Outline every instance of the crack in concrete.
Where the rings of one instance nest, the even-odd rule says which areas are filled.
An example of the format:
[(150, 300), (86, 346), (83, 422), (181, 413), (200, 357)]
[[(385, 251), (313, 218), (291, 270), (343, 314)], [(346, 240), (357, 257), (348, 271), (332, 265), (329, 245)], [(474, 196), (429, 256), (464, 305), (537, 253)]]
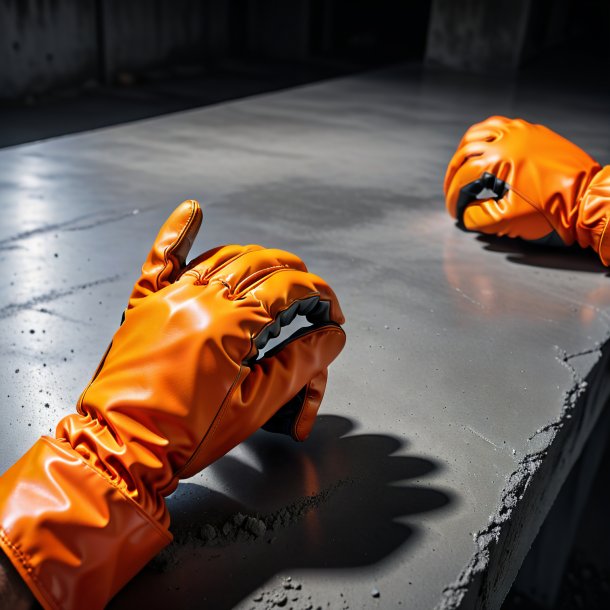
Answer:
[(14, 250), (19, 248), (18, 243), (33, 237), (53, 232), (70, 231), (81, 231), (95, 228), (107, 224), (119, 221), (132, 216), (138, 214), (139, 210), (135, 209), (128, 212), (122, 212), (106, 216), (85, 224), (79, 225), (76, 223), (89, 219), (96, 214), (85, 214), (63, 222), (42, 225), (34, 229), (20, 232), (0, 240), (0, 251), (5, 251)]
[(466, 427), (476, 436), (491, 445), (496, 449), (498, 450), (502, 450), (503, 449), (494, 443), (489, 439), (479, 432), (477, 431), (473, 428), (471, 426), (467, 425)]
[(18, 314), (23, 311), (31, 310), (37, 306), (46, 303), (57, 300), (61, 298), (75, 294), (86, 289), (104, 284), (113, 282), (119, 279), (124, 274), (117, 274), (112, 276), (73, 286), (65, 290), (52, 290), (46, 293), (34, 297), (25, 302), (17, 303), (10, 303), (0, 309), (0, 319), (5, 319)]
[(486, 309), (486, 306), (484, 305), (480, 302), (470, 296), (458, 287), (454, 287), (455, 291), (466, 300), (471, 303), (480, 308), (481, 309)]
[(87, 215), (78, 216), (68, 221), (43, 225), (34, 229), (20, 232), (0, 240), (0, 250), (5, 250), (16, 249), (12, 244), (25, 240), (31, 237), (55, 231), (60, 231), (65, 227), (92, 216), (92, 214), (85, 214)]
[[(597, 343), (592, 347), (570, 354), (556, 346), (558, 353), (555, 359), (570, 371), (573, 381), (572, 387), (565, 392), (561, 412), (557, 419), (538, 429), (528, 440), (531, 445), (530, 450), (520, 459), (516, 470), (509, 475), (507, 482), (501, 493), (500, 500), (486, 527), (473, 535), (476, 550), (455, 581), (444, 588), (440, 601), (435, 610), (455, 610), (459, 608), (487, 608), (489, 603), (484, 585), (493, 562), (508, 562), (508, 557), (496, 558), (500, 553), (503, 539), (510, 538), (509, 524), (517, 507), (522, 500), (548, 455), (559, 433), (570, 423), (573, 437), (578, 437), (578, 433), (584, 424), (584, 408), (578, 409), (580, 417), (574, 418), (577, 406), (589, 387), (589, 383), (581, 377), (570, 362), (577, 357), (598, 353), (600, 357), (592, 370), (601, 362), (603, 354), (602, 347), (608, 344), (609, 333), (603, 343)], [(506, 555), (511, 551), (505, 548)]]
[(576, 352), (572, 354), (569, 354), (557, 346), (557, 349), (560, 355), (558, 357), (568, 362), (573, 359), (582, 356), (597, 353), (601, 354), (602, 347), (603, 347), (600, 343), (596, 343), (593, 347)]
[(74, 232), (77, 231), (81, 231), (99, 227), (103, 225), (112, 223), (117, 222), (123, 219), (136, 215), (140, 213), (140, 209), (134, 209), (127, 212), (121, 213), (100, 219), (92, 222), (88, 224), (80, 225), (73, 227), (69, 227), (64, 230)]
[(84, 325), (88, 326), (92, 324), (91, 322), (71, 317), (60, 313), (54, 310), (42, 307), (43, 308), (36, 308), (32, 307), (28, 310), (38, 311), (37, 312), (49, 315), (73, 324), (77, 324)]

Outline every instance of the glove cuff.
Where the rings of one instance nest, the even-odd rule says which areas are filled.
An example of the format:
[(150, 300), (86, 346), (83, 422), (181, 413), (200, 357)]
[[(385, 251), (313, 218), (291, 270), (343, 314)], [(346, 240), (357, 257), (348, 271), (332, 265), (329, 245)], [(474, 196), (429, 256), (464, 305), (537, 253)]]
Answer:
[(579, 203), (576, 231), (577, 241), (583, 247), (591, 247), (598, 253), (603, 264), (609, 267), (610, 263), (610, 230), (608, 226), (610, 218), (610, 166), (605, 166), (595, 175), (583, 195)]
[(76, 610), (85, 606), (90, 610), (103, 609), (112, 596), (172, 539), (171, 534), (147, 514), (108, 479), (90, 466), (64, 441), (42, 436), (25, 455), (0, 477), (0, 548), (8, 557), (45, 610)]

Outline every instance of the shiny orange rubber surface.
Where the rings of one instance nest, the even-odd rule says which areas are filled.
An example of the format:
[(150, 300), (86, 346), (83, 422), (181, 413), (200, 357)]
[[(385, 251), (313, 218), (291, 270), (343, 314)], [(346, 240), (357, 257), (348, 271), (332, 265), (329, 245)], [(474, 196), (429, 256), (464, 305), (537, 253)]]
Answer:
[(581, 244), (588, 243), (599, 255), (604, 265), (610, 265), (610, 241), (607, 229), (608, 222), (610, 218), (610, 166), (605, 166), (591, 181), (580, 202), (578, 218), (576, 230)]
[[(324, 392), (327, 367), (342, 349), (346, 338), (340, 326), (344, 319), (334, 293), (322, 279), (308, 272), (302, 260), (288, 252), (254, 246), (225, 246), (210, 250), (185, 267), (185, 258), (201, 222), (201, 212), (196, 201), (186, 201), (175, 210), (159, 233), (130, 298), (125, 317), (92, 380), (79, 399), (77, 413), (66, 417), (57, 425), (56, 438), (44, 437), (0, 479), (0, 543), (45, 609), (99, 609), (171, 539), (164, 497), (175, 489), (179, 479), (195, 474), (251, 435), (304, 389), (303, 399), (294, 417), (293, 437), (307, 438)], [(283, 313), (302, 305), (313, 318), (317, 310), (325, 315), (279, 350), (256, 360), (261, 338)]]
[[(544, 126), (533, 124), (521, 119), (512, 120), (501, 116), (493, 116), (467, 129), (447, 169), (444, 184), (447, 209), (454, 218), (458, 216), (458, 204), (464, 188), (488, 173), (505, 183), (505, 191), (496, 198), (483, 194), (480, 199), (474, 197), (463, 211), (463, 225), (468, 230), (533, 240), (540, 240), (555, 232), (566, 245), (577, 243), (583, 247), (591, 247), (598, 252), (609, 247), (600, 243), (610, 213), (610, 205), (580, 205), (592, 180), (602, 167), (579, 147)], [(600, 253), (605, 265), (609, 259)]]

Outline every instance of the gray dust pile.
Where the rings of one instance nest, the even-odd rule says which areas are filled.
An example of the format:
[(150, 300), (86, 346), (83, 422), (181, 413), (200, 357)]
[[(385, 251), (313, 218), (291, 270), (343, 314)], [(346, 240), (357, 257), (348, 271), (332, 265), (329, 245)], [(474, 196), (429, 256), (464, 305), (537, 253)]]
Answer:
[(167, 572), (171, 567), (179, 564), (177, 553), (179, 547), (188, 546), (197, 548), (206, 547), (224, 547), (236, 542), (264, 540), (271, 544), (275, 541), (275, 533), (300, 521), (308, 512), (317, 508), (321, 505), (339, 488), (351, 480), (341, 480), (318, 493), (300, 498), (287, 506), (266, 515), (262, 514), (255, 514), (249, 515), (239, 512), (231, 516), (221, 523), (195, 523), (187, 525), (182, 525), (172, 532), (174, 536), (174, 541), (147, 565), (156, 572)]

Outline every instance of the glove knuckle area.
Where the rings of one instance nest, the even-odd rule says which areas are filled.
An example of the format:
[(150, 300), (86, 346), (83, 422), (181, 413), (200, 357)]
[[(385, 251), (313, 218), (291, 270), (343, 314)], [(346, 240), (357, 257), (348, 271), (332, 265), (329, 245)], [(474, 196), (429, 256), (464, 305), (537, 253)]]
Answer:
[(241, 296), (273, 273), (290, 269), (300, 271), (307, 271), (305, 264), (298, 256), (284, 250), (263, 248), (255, 251), (247, 252), (219, 270), (213, 273), (213, 277), (226, 283), (230, 288), (232, 296)]
[(503, 116), (497, 115), (493, 115), (478, 123), (471, 125), (466, 131), (460, 142), (459, 148), (469, 143), (484, 141), (492, 141), (500, 137), (502, 133), (511, 120)]
[(296, 301), (301, 301), (313, 297), (318, 297), (321, 301), (329, 302), (329, 320), (340, 324), (344, 323), (344, 317), (336, 296), (328, 284), (320, 277), (308, 272), (297, 271), (292, 269), (285, 269), (268, 276), (262, 281), (250, 289), (250, 293), (258, 300), (273, 322), (283, 311), (287, 309)]
[(241, 257), (248, 253), (263, 249), (262, 246), (254, 245), (246, 245), (232, 244), (216, 247), (203, 253), (191, 261), (185, 268), (180, 278), (191, 275), (194, 271), (206, 284), (214, 274), (218, 274), (229, 265)]

